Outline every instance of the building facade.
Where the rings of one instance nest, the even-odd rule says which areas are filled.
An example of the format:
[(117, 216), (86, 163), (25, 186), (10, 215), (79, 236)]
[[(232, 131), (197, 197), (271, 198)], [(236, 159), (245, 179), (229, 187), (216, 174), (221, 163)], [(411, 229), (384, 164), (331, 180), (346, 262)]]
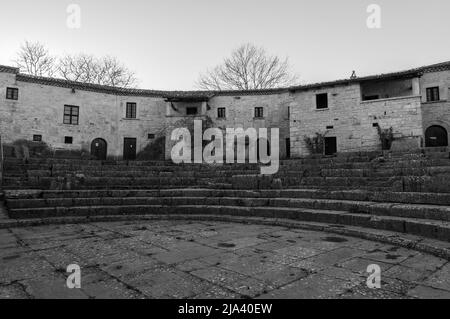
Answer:
[(117, 88), (21, 74), (16, 68), (0, 65), (0, 91), (5, 93), (0, 98), (0, 132), (3, 143), (12, 143), (19, 139), (43, 141), (54, 149), (82, 151), (92, 154), (99, 158), (115, 158), (134, 159), (139, 152), (158, 137), (165, 136), (165, 157), (169, 159), (171, 146), (170, 134), (173, 129), (188, 120), (208, 118), (214, 127), (223, 128), (279, 128), (280, 158), (301, 157), (311, 154), (304, 137), (319, 134), (325, 138), (325, 153), (369, 151), (381, 148), (379, 129), (391, 129), (398, 148), (408, 148), (448, 146), (448, 133), (450, 129), (450, 103), (449, 99), (450, 76), (450, 62), (446, 62), (401, 72), (286, 88), (248, 91), (160, 91)]

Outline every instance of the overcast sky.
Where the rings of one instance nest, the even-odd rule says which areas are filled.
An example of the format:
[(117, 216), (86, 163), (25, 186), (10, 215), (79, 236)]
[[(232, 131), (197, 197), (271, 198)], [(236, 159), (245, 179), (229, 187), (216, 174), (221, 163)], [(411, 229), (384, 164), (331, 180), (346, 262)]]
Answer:
[[(55, 54), (80, 52), (116, 56), (138, 75), (141, 88), (158, 89), (193, 89), (199, 73), (217, 64), (235, 48), (243, 43), (250, 42), (266, 48), (270, 53), (289, 57), (291, 64), (303, 83), (316, 82), (350, 77), (352, 70), (356, 70), (359, 76), (400, 70), (418, 66), (450, 60), (450, 0), (442, 0), (238, 0), (27, 0), (14, 0), (1, 3), (0, 36), (1, 41), (0, 64), (12, 65), (12, 60), (21, 43), (25, 40), (42, 42)], [(69, 29), (66, 24), (67, 16), (66, 7), (73, 2), (81, 7), (81, 29)], [(381, 8), (381, 29), (369, 29), (365, 23), (369, 15), (366, 11), (369, 4), (378, 4)]]

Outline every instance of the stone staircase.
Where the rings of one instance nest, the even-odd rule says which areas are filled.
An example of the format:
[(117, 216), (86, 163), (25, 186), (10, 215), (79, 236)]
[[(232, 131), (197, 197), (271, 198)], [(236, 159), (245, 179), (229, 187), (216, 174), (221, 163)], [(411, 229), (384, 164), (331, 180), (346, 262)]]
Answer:
[(62, 217), (124, 216), (129, 215), (203, 215), (276, 218), (320, 223), (340, 227), (360, 227), (370, 230), (382, 230), (434, 239), (447, 243), (450, 241), (450, 161), (448, 151), (436, 150), (432, 152), (400, 154), (388, 154), (382, 157), (377, 153), (360, 154), (325, 158), (287, 160), (281, 161), (279, 172), (273, 176), (263, 177), (259, 175), (259, 166), (250, 164), (198, 165), (192, 164), (176, 165), (169, 162), (144, 162), (71, 160), (55, 159), (32, 159), (26, 164), (14, 159), (6, 159), (3, 180), (6, 204), (10, 218), (19, 219)]

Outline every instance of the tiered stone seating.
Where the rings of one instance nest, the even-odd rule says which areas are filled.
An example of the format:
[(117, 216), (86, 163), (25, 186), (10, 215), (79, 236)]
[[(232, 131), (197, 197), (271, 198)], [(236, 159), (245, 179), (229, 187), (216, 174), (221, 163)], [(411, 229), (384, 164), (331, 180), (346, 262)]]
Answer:
[(153, 214), (228, 215), (235, 216), (285, 218), (326, 224), (356, 226), (367, 228), (421, 236), (450, 242), (450, 160), (446, 151), (440, 151), (429, 154), (397, 154), (380, 157), (378, 153), (325, 158), (286, 160), (281, 162), (279, 172), (271, 177), (259, 177), (259, 166), (251, 164), (197, 165), (178, 165), (168, 162), (143, 162), (68, 160), (54, 159), (41, 160), (33, 159), (27, 164), (9, 158), (5, 164), (4, 188), (9, 217), (18, 219), (54, 217)]

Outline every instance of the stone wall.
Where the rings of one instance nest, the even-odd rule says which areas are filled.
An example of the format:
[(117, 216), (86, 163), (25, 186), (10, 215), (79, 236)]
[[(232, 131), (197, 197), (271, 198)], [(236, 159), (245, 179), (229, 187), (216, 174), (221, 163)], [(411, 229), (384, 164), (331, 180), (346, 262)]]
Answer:
[[(225, 127), (236, 128), (242, 127), (244, 129), (251, 127), (258, 128), (268, 128), (269, 136), (271, 128), (279, 128), (279, 142), (280, 158), (286, 157), (286, 138), (290, 138), (289, 127), (289, 113), (290, 97), (288, 93), (261, 95), (220, 96), (213, 97), (209, 102), (210, 110), (207, 111), (207, 115), (212, 119), (216, 127), (227, 128)], [(255, 118), (255, 107), (263, 107), (263, 118)], [(226, 118), (217, 118), (219, 107), (225, 107), (226, 111)]]
[[(395, 80), (388, 86), (380, 80), (371, 84), (364, 81), (364, 93), (368, 95), (383, 92), (388, 95), (395, 94), (401, 97), (367, 101), (361, 101), (361, 86), (357, 81), (337, 82), (320, 86), (301, 87), (294, 91), (278, 90), (255, 92), (218, 92), (206, 102), (174, 102), (178, 112), (172, 109), (163, 95), (131, 92), (120, 94), (102, 90), (86, 90), (63, 85), (42, 84), (38, 81), (27, 81), (12, 71), (1, 69), (0, 74), (0, 104), (0, 132), (6, 144), (18, 139), (32, 140), (34, 134), (42, 135), (42, 140), (54, 148), (90, 151), (90, 145), (93, 139), (102, 138), (108, 143), (108, 156), (120, 158), (123, 151), (123, 138), (128, 137), (137, 138), (137, 152), (153, 141), (148, 135), (166, 134), (166, 158), (170, 158), (170, 134), (178, 120), (186, 117), (186, 107), (197, 105), (200, 118), (207, 116), (212, 119), (212, 126), (223, 128), (279, 128), (279, 141), (280, 157), (284, 158), (287, 152), (286, 143), (290, 141), (291, 157), (307, 156), (309, 152), (304, 142), (304, 136), (311, 136), (318, 132), (337, 137), (337, 152), (348, 152), (378, 150), (381, 146), (376, 125), (386, 130), (392, 126), (396, 139), (411, 138), (422, 139), (425, 129), (431, 125), (441, 125), (450, 132), (450, 104), (449, 99), (450, 71), (424, 73), (420, 80), (420, 93), (418, 78)], [(64, 105), (80, 106), (79, 125), (63, 124)], [(440, 86), (440, 102), (426, 103), (426, 87)], [(126, 102), (137, 103), (137, 119), (125, 119)], [(316, 94), (327, 93), (329, 107), (325, 109), (316, 109)], [(7, 100), (5, 96), (6, 87), (19, 87), (19, 101)], [(264, 118), (255, 118), (255, 107), (263, 107)], [(225, 107), (226, 118), (218, 118), (218, 107)], [(64, 136), (73, 136), (73, 144), (64, 144)]]
[[(69, 88), (25, 82), (15, 81), (15, 74), (0, 73), (0, 88), (2, 92), (6, 92), (6, 87), (19, 87), (19, 97), (17, 101), (5, 99), (4, 94), (0, 101), (0, 130), (6, 144), (18, 139), (32, 140), (33, 135), (42, 135), (42, 140), (55, 149), (85, 150), (89, 153), (92, 140), (96, 138), (103, 138), (107, 143), (108, 156), (115, 157), (120, 157), (123, 149), (123, 137), (137, 137), (137, 151), (148, 143), (147, 133), (154, 133), (163, 127), (165, 123), (160, 119), (164, 118), (165, 104), (164, 99), (129, 96), (120, 96), (111, 94), (80, 90), (73, 91)], [(70, 105), (79, 106), (79, 125), (63, 124), (64, 105)], [(126, 102), (137, 102), (137, 119), (125, 119), (125, 108)], [(72, 144), (64, 144), (65, 136), (70, 136), (74, 139)]]
[[(212, 122), (212, 127), (223, 128), (224, 144), (225, 142), (225, 132), (226, 128), (241, 128), (246, 129), (252, 127), (257, 129), (262, 128), (279, 128), (279, 144), (280, 158), (286, 157), (286, 139), (290, 137), (289, 130), (289, 114), (288, 110), (290, 99), (289, 93), (258, 95), (241, 95), (237, 96), (225, 95), (214, 96), (208, 101), (207, 106), (198, 105), (199, 109), (204, 111), (196, 116), (191, 118), (191, 120), (205, 120), (208, 116)], [(172, 131), (177, 127), (176, 123), (182, 122), (184, 116), (182, 111), (178, 112), (168, 109), (171, 115), (166, 118), (167, 133), (166, 146), (166, 159), (170, 158), (171, 147), (176, 143), (169, 139)], [(177, 110), (182, 110), (187, 107), (196, 106), (196, 103), (174, 103)], [(263, 107), (263, 118), (255, 118), (255, 107)], [(218, 118), (218, 108), (225, 107), (225, 118)], [(268, 130), (269, 134), (270, 139), (270, 130)]]
[[(419, 96), (405, 97), (367, 101), (361, 101), (361, 92), (359, 83), (314, 89), (292, 93), (293, 97), (290, 108), (291, 112), (290, 128), (291, 132), (291, 147), (293, 151), (293, 156), (303, 156), (308, 155), (309, 151), (304, 140), (304, 136), (312, 136), (317, 132), (330, 136), (337, 136), (337, 152), (343, 152), (370, 151), (380, 149), (381, 143), (378, 134), (377, 128), (374, 124), (378, 124), (380, 128), (385, 129), (392, 127), (396, 138), (421, 137), (423, 132), (422, 123), (421, 104)], [(328, 93), (328, 109), (316, 109), (316, 94)]]
[[(424, 131), (429, 127), (433, 125), (438, 125), (444, 127), (449, 135), (449, 141), (450, 139), (450, 92), (449, 94), (450, 86), (450, 71), (442, 71), (440, 72), (426, 73), (422, 76), (421, 81), (422, 107), (423, 125)], [(440, 101), (436, 102), (426, 102), (426, 88), (437, 87), (437, 85), (440, 89)]]

